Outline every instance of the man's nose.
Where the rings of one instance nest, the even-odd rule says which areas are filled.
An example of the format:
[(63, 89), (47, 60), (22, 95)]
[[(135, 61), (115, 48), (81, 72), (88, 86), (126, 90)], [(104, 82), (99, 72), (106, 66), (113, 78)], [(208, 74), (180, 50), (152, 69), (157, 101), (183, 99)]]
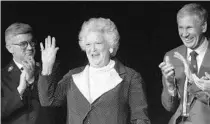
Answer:
[(187, 30), (183, 30), (182, 36), (184, 37), (188, 37), (189, 36), (189, 32)]
[(27, 49), (32, 49), (33, 48), (31, 44), (29, 43), (28, 42)]

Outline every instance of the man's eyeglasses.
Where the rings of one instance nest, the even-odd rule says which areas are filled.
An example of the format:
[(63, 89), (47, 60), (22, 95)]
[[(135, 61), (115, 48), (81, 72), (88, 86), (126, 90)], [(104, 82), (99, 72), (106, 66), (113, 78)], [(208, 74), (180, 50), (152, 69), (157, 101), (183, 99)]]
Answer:
[(27, 48), (29, 43), (31, 47), (35, 47), (36, 43), (36, 41), (23, 41), (23, 42), (16, 44), (11, 44), (13, 45), (17, 45), (21, 47), (23, 49)]

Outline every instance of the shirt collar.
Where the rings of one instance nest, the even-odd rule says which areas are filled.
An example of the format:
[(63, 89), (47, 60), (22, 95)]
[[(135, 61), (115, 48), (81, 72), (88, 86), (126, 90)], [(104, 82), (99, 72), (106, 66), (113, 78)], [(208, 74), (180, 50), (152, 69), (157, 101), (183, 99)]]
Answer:
[[(208, 42), (206, 37), (204, 41), (196, 50), (195, 48), (195, 50), (198, 55), (204, 55), (207, 49), (208, 45)], [(187, 48), (187, 56), (190, 57), (190, 54), (193, 50), (189, 48)]]
[(19, 69), (20, 69), (24, 66), (16, 61), (15, 60), (13, 57), (14, 64), (15, 63)]
[(113, 67), (114, 69), (115, 61), (110, 59), (109, 64), (103, 67), (99, 68), (95, 68), (91, 66), (89, 68), (91, 72), (101, 72), (99, 71), (104, 72), (111, 70)]

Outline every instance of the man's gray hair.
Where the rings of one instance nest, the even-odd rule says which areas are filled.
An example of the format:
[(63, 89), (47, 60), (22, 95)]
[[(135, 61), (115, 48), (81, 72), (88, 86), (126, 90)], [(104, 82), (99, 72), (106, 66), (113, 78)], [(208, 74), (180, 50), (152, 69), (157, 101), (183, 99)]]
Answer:
[(22, 23), (17, 22), (12, 24), (6, 29), (5, 34), (5, 40), (6, 44), (8, 44), (11, 38), (15, 36), (20, 34), (24, 34), (31, 33), (32, 35), (33, 32), (32, 27), (30, 25), (23, 23)]
[(187, 15), (194, 15), (198, 17), (200, 24), (204, 24), (206, 21), (207, 23), (208, 13), (205, 8), (204, 8), (199, 4), (195, 3), (192, 3), (184, 5), (178, 12), (177, 15), (177, 22), (179, 18), (184, 16)]

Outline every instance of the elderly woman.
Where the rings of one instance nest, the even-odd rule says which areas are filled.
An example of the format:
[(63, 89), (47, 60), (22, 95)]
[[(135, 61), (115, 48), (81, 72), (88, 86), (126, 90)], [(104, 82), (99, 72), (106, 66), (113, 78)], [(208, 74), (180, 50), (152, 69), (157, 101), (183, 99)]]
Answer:
[(92, 18), (88, 21), (83, 23), (79, 36), (79, 44), (81, 48), (86, 54), (89, 62), (86, 66), (77, 68), (70, 70), (56, 86), (50, 83), (50, 79), (48, 79), (48, 75), (50, 75), (55, 58), (56, 53), (58, 48), (55, 45), (55, 38), (48, 37), (45, 41), (45, 49), (41, 42), (41, 46), (43, 66), (42, 74), (40, 76), (39, 90), (41, 103), (44, 106), (59, 106), (63, 103), (67, 103), (67, 124), (129, 124), (127, 123), (136, 124), (149, 124), (150, 122), (147, 113), (147, 105), (143, 87), (144, 83), (139, 73), (130, 68), (123, 65), (123, 64), (116, 60), (111, 59), (117, 52), (119, 44), (119, 35), (116, 26), (111, 20), (102, 18)]

